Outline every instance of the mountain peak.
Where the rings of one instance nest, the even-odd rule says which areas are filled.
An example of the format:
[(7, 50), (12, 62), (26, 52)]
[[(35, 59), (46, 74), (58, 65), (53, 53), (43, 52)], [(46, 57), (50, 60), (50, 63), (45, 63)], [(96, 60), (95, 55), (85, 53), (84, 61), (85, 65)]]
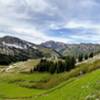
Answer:
[(1, 41), (3, 41), (7, 43), (13, 43), (11, 44), (15, 43), (16, 43), (16, 44), (21, 42), (22, 43), (23, 42), (24, 44), (24, 41), (16, 37), (10, 36), (5, 36), (1, 38)]
[(45, 42), (40, 45), (50, 48), (57, 49), (55, 50), (60, 51), (62, 49), (66, 48), (67, 46), (68, 45), (62, 42), (56, 42), (51, 40), (46, 42)]
[(5, 36), (1, 38), (0, 39), (0, 44), (2, 44), (4, 46), (17, 48), (22, 49), (28, 49), (30, 47), (35, 46), (35, 45), (31, 43), (20, 39), (16, 37), (10, 36)]

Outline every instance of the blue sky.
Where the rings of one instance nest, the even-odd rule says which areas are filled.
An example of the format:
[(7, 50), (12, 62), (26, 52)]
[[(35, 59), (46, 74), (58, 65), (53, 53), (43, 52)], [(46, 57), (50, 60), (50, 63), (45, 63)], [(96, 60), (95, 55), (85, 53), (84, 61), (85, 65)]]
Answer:
[(81, 43), (85, 42), (86, 43), (100, 43), (100, 1), (98, 0), (5, 0), (0, 0), (0, 37), (7, 35), (15, 36), (28, 41), (39, 44), (39, 43), (51, 40), (59, 41), (67, 43)]

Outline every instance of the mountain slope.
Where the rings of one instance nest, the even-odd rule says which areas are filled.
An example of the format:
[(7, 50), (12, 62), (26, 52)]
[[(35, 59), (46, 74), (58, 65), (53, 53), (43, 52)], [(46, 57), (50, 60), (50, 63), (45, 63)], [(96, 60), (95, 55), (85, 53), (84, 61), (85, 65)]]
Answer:
[(9, 36), (5, 36), (7, 37), (0, 38), (0, 58), (3, 58), (1, 59), (0, 60), (0, 64), (8, 64), (12, 62), (21, 61), (26, 60), (30, 58), (38, 58), (43, 57), (42, 51), (41, 53), (37, 48), (35, 44), (30, 43), (26, 41), (24, 41), (20, 39), (13, 37)]
[(45, 47), (54, 49), (59, 52), (61, 50), (66, 48), (67, 46), (65, 43), (61, 42), (49, 41), (45, 42), (40, 44), (43, 46), (45, 46)]
[(41, 44), (41, 45), (46, 47), (51, 48), (57, 51), (64, 56), (71, 55), (77, 56), (82, 53), (85, 55), (85, 54), (89, 54), (91, 52), (97, 53), (100, 52), (100, 44), (89, 44), (91, 43), (85, 44), (84, 43), (78, 44), (67, 44), (60, 42), (50, 41), (48, 41)]
[[(0, 59), (0, 64), (6, 63), (8, 64), (13, 61), (13, 62), (18, 61), (20, 61), (30, 59), (36, 58), (47, 57), (56, 56), (60, 56), (59, 53), (58, 54), (55, 50), (47, 48), (43, 46), (38, 45), (22, 40), (18, 38), (9, 36), (4, 36), (6, 37), (0, 38), (0, 58), (2, 58), (4, 59)], [(7, 61), (9, 62), (6, 62)]]

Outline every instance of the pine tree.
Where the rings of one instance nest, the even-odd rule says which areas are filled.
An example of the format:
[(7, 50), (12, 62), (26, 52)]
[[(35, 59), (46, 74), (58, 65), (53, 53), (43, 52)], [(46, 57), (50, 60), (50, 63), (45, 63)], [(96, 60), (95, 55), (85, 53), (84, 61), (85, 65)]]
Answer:
[(84, 58), (86, 61), (88, 59), (88, 55), (86, 54)]
[(75, 57), (71, 57), (70, 61), (71, 59), (71, 69), (75, 67), (76, 60)]
[(79, 63), (80, 62), (83, 61), (83, 54), (80, 54), (78, 58)]
[(67, 71), (69, 71), (70, 67), (70, 57), (68, 55), (65, 59), (65, 66), (66, 64), (65, 69)]
[(92, 51), (89, 56), (89, 58), (92, 58), (94, 55)]
[(52, 62), (51, 61), (49, 68), (49, 72), (52, 74), (54, 74), (56, 71), (56, 63)]

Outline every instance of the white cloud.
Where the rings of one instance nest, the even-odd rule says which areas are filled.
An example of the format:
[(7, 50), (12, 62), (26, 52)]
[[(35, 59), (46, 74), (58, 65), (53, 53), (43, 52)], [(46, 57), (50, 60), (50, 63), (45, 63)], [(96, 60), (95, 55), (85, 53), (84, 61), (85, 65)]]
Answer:
[[(29, 41), (36, 42), (34, 43), (39, 43), (44, 41), (51, 40), (66, 42), (81, 42), (81, 40), (89, 42), (99, 42), (100, 32), (100, 15), (99, 11), (100, 7), (100, 2), (95, 0), (61, 0), (63, 1), (55, 0), (37, 0), (39, 1), (33, 0), (9, 0), (3, 1), (5, 0), (0, 0), (0, 27), (2, 31), (0, 32), (0, 36), (7, 35), (11, 35), (15, 36), (20, 37)], [(57, 34), (59, 33), (54, 33), (56, 34), (56, 37), (48, 35), (50, 29), (56, 30), (59, 29), (64, 29), (62, 28), (69, 29), (73, 29), (71, 30), (83, 28), (84, 32), (80, 31), (77, 32), (72, 34), (68, 33), (64, 33), (63, 35), (59, 36)], [(91, 39), (89, 38), (90, 36), (91, 38)]]
[(44, 11), (49, 8), (49, 4), (45, 1), (47, 0), (37, 0), (39, 1), (33, 0), (26, 0), (24, 1), (28, 4), (26, 5), (29, 6), (33, 11), (40, 12)]
[(66, 24), (65, 25), (64, 27), (67, 28), (80, 28), (93, 29), (99, 29), (100, 28), (100, 24), (90, 22), (90, 21), (83, 22), (81, 21), (70, 21)]
[(68, 40), (65, 36), (65, 38), (61, 37), (55, 37), (49, 36), (44, 33), (40, 32), (35, 29), (31, 28), (33, 29), (26, 28), (28, 29), (18, 28), (13, 28), (12, 31), (13, 31), (20, 34), (19, 38), (21, 35), (23, 38), (23, 35), (27, 36), (27, 38), (31, 38), (30, 37), (32, 38), (28, 41), (33, 42), (34, 40), (34, 43), (38, 43), (38, 44), (45, 41), (51, 40), (55, 40), (60, 42), (61, 41), (66, 43), (70, 43), (75, 42), (73, 40), (69, 39)]

